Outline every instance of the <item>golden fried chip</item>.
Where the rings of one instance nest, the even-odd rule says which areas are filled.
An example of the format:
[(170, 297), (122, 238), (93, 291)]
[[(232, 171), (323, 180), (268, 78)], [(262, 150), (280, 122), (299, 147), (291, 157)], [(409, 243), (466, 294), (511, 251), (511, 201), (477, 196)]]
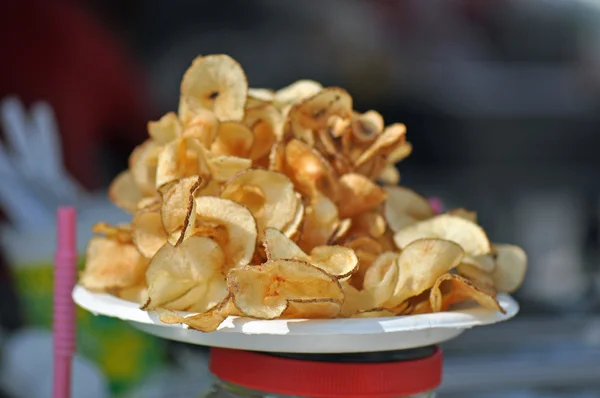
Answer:
[(377, 177), (377, 181), (385, 185), (398, 185), (400, 181), (401, 177), (399, 172), (397, 168), (393, 164), (389, 164), (384, 167), (381, 173)]
[(265, 104), (246, 109), (246, 114), (244, 120), (244, 124), (252, 131), (254, 139), (252, 147), (249, 156), (254, 162), (268, 156), (275, 142), (281, 140), (283, 136), (283, 128), (284, 120), (280, 112), (273, 106), (269, 104)]
[(127, 244), (132, 243), (132, 229), (130, 225), (119, 225), (115, 226), (102, 222), (98, 222), (92, 226), (92, 232), (103, 235), (107, 238), (118, 242), (123, 244)]
[(289, 259), (305, 261), (313, 265), (338, 278), (346, 278), (350, 276), (357, 270), (358, 264), (358, 258), (352, 249), (341, 246), (318, 246), (312, 249), (310, 254), (306, 254), (302, 249), (280, 231), (273, 228), (267, 228), (264, 233), (264, 244), (268, 260)]
[(350, 118), (352, 111), (352, 98), (346, 91), (340, 88), (329, 87), (322, 90), (313, 96), (306, 99), (292, 106), (287, 116), (286, 130), (286, 134), (294, 138), (301, 140), (311, 146), (315, 143), (314, 131), (327, 128), (330, 117), (335, 116), (346, 117)]
[(197, 109), (194, 115), (190, 115), (190, 119), (185, 123), (184, 127), (183, 136), (189, 138), (195, 138), (207, 149), (211, 147), (217, 135), (219, 127), (219, 121), (213, 112), (205, 109)]
[(289, 238), (296, 241), (299, 236), (302, 226), (304, 219), (304, 206), (302, 202), (301, 194), (296, 193), (296, 208), (293, 219), (282, 229), (282, 232)]
[(220, 121), (241, 121), (244, 115), (244, 108), (248, 91), (247, 78), (242, 68), (237, 61), (226, 55), (209, 55), (202, 57), (197, 57), (184, 75), (181, 85), (181, 95), (191, 113), (194, 113), (196, 109), (205, 109), (213, 111)]
[[(257, 266), (248, 266), (232, 269), (227, 276), (227, 281), (236, 307), (243, 315), (260, 319), (273, 319), (281, 316), (288, 308), (290, 302), (301, 303), (336, 302), (341, 306), (344, 299), (343, 289), (337, 279), (318, 268), (305, 262), (294, 260), (274, 260)], [(310, 311), (304, 310), (305, 318), (312, 318)]]
[(277, 91), (274, 95), (273, 102), (281, 111), (296, 103), (300, 102), (317, 94), (323, 88), (321, 84), (315, 81), (309, 80), (300, 80), (292, 84)]
[(158, 157), (158, 166), (156, 170), (156, 188), (185, 177), (195, 176), (199, 176), (207, 180), (210, 176), (210, 170), (208, 164), (207, 151), (196, 138), (185, 137), (171, 142), (165, 146)]
[(241, 123), (235, 122), (222, 122), (219, 126), (216, 138), (212, 144), (211, 149), (212, 153), (218, 156), (224, 156), (249, 157), (254, 141), (254, 136), (251, 130)]
[(355, 162), (356, 167), (359, 167), (374, 157), (380, 155), (386, 156), (392, 153), (405, 142), (406, 128), (403, 124), (394, 124), (387, 127), (382, 134), (378, 136), (374, 143), (365, 151), (361, 155)]
[(120, 208), (131, 213), (136, 212), (138, 203), (143, 199), (143, 194), (133, 179), (130, 170), (122, 171), (117, 177), (115, 177), (110, 186), (108, 194), (111, 201), (117, 205)]
[(386, 194), (384, 190), (364, 176), (359, 174), (346, 174), (340, 178), (340, 201), (338, 206), (340, 218), (352, 217), (369, 210), (381, 204), (386, 198)]
[(502, 244), (495, 244), (493, 248), (496, 260), (495, 268), (492, 275), (496, 289), (500, 292), (510, 293), (518, 289), (523, 282), (527, 267), (527, 257), (525, 252), (518, 246)]
[(272, 102), (274, 99), (275, 93), (274, 91), (270, 89), (260, 88), (248, 88), (248, 97), (252, 99), (260, 101), (261, 104), (267, 102)]
[(384, 217), (377, 211), (370, 210), (352, 217), (350, 227), (347, 232), (348, 236), (369, 236), (375, 238), (381, 237), (386, 231), (387, 225)]
[(191, 236), (176, 247), (166, 244), (157, 252), (150, 262), (146, 274), (146, 279), (148, 287), (148, 299), (143, 308), (149, 310), (159, 308), (184, 311), (193, 305), (195, 307), (204, 307), (204, 312), (223, 300), (227, 295), (227, 288), (222, 289), (218, 294), (207, 295), (213, 282), (224, 281), (223, 271), (225, 266), (225, 256), (219, 245), (211, 239), (199, 236)]
[(430, 299), (430, 305), (433, 312), (447, 311), (454, 304), (466, 301), (475, 301), (485, 308), (498, 311), (505, 313), (505, 311), (500, 305), (493, 295), (480, 289), (464, 278), (455, 274), (446, 274), (440, 276), (435, 282), (431, 290)]
[(463, 218), (474, 223), (477, 223), (477, 214), (475, 211), (471, 211), (463, 208), (458, 208), (448, 211), (447, 213), (455, 216)]
[(472, 265), (467, 263), (462, 262), (456, 269), (457, 273), (471, 282), (478, 287), (489, 292), (495, 292), (496, 290), (494, 285), (494, 281), (491, 275)]
[(353, 137), (357, 142), (362, 143), (370, 142), (374, 141), (383, 130), (385, 126), (383, 117), (377, 111), (371, 110), (361, 114), (354, 113), (352, 116), (352, 129), (351, 129)]
[(253, 256), (257, 240), (257, 227), (256, 222), (252, 214), (247, 208), (227, 199), (209, 196), (196, 197), (196, 231), (203, 226), (214, 227), (223, 226), (226, 231), (226, 242), (221, 242), (226, 255), (228, 266), (235, 267), (248, 264)]
[(178, 138), (182, 135), (183, 129), (180, 121), (175, 113), (169, 112), (162, 117), (157, 121), (148, 122), (147, 128), (150, 138), (159, 144), (166, 144)]
[(220, 303), (215, 307), (205, 312), (189, 315), (183, 317), (172, 311), (161, 309), (157, 310), (160, 319), (163, 323), (170, 324), (182, 324), (186, 325), (191, 329), (203, 332), (211, 332), (217, 330), (221, 323), (230, 315), (232, 305), (231, 300), (228, 296), (222, 303)]
[(392, 165), (397, 163), (401, 161), (410, 156), (412, 152), (412, 145), (408, 142), (404, 141), (391, 152), (387, 157), (387, 162)]
[(398, 186), (384, 188), (387, 194), (387, 198), (384, 207), (384, 212), (386, 220), (390, 228), (395, 232), (418, 221), (425, 220), (434, 216), (435, 214), (429, 202), (426, 198), (407, 188)]
[(149, 259), (153, 257), (156, 252), (167, 242), (167, 234), (163, 226), (160, 209), (140, 209), (135, 214), (132, 220), (132, 239), (135, 246), (140, 253), (145, 257)]
[[(219, 182), (224, 182), (229, 180), (239, 173), (248, 169), (252, 166), (252, 161), (249, 159), (231, 156), (219, 156), (208, 159), (208, 165), (213, 179)], [(215, 190), (215, 195), (218, 193)]]
[(413, 241), (424, 238), (440, 238), (458, 243), (464, 250), (467, 255), (472, 256), (479, 256), (490, 252), (490, 243), (483, 229), (476, 224), (456, 216), (446, 214), (442, 214), (434, 217), (427, 220), (418, 222), (402, 229), (395, 233), (394, 238), (395, 243), (399, 248), (403, 249)]
[(330, 299), (317, 299), (312, 301), (304, 301), (300, 302), (292, 301), (288, 301), (288, 307), (281, 316), (281, 318), (294, 319), (329, 319), (337, 317), (341, 310), (342, 305), (340, 302)]
[(439, 239), (421, 239), (412, 242), (411, 244), (405, 247), (396, 261), (398, 265), (398, 279), (392, 297), (386, 301), (384, 306), (387, 308), (392, 308), (397, 306), (409, 298), (420, 294), (432, 287), (436, 280), (442, 275), (457, 267), (464, 255), (463, 249), (457, 244), (453, 242)]
[(176, 246), (193, 233), (196, 216), (195, 206), (196, 208), (195, 195), (202, 184), (202, 179), (197, 176), (193, 177), (187, 177), (167, 184), (162, 187), (160, 191), (162, 198), (161, 217), (162, 221), (162, 225), (168, 237), (169, 243)]
[(320, 192), (329, 198), (335, 201), (337, 199), (339, 187), (336, 174), (329, 163), (320, 153), (301, 141), (297, 140), (292, 140), (285, 146), (285, 174), (289, 176), (294, 182), (297, 190), (308, 197), (314, 197), (316, 192)]
[(134, 149), (129, 158), (129, 169), (133, 180), (144, 196), (150, 196), (154, 194), (156, 186), (157, 166), (160, 149), (158, 144), (151, 140), (148, 140), (143, 143)]
[(363, 288), (372, 298), (373, 307), (381, 307), (394, 295), (394, 291), (399, 280), (399, 272), (398, 259), (400, 255), (394, 252), (386, 252), (379, 255), (367, 270), (364, 277)]
[(363, 236), (344, 243), (344, 246), (348, 247), (354, 250), (358, 258), (359, 264), (358, 270), (351, 276), (350, 283), (355, 287), (361, 289), (363, 288), (363, 282), (365, 274), (372, 264), (383, 251), (382, 245), (372, 238), (367, 236)]
[(227, 182), (221, 193), (221, 197), (232, 200), (248, 208), (256, 219), (259, 235), (268, 227), (282, 229), (294, 220), (298, 205), (298, 199), (292, 182), (286, 175), (273, 171), (258, 169), (253, 169), (242, 172)]
[(88, 244), (86, 252), (86, 262), (84, 271), (81, 273), (79, 282), (85, 287), (91, 290), (102, 291), (118, 288), (125, 288), (137, 285), (143, 280), (145, 270), (148, 263), (131, 243), (122, 243), (117, 240), (98, 236), (91, 239)]
[(337, 207), (331, 200), (324, 196), (319, 194), (309, 205), (305, 207), (304, 216), (301, 235), (298, 244), (305, 252), (309, 252), (315, 247), (325, 245), (329, 241), (335, 230), (339, 221)]
[(115, 294), (118, 297), (124, 300), (136, 303), (141, 305), (147, 301), (147, 288), (145, 284), (145, 280), (138, 284), (133, 286), (124, 288), (116, 289)]
[(487, 253), (486, 255), (472, 256), (468, 256), (468, 255), (463, 258), (462, 263), (467, 264), (472, 267), (476, 268), (485, 273), (490, 274), (494, 271), (496, 265), (492, 255)]

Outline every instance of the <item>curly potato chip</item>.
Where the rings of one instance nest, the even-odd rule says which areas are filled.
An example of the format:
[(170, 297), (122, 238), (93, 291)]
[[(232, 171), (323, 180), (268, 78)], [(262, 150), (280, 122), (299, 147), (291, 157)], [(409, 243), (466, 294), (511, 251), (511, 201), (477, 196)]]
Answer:
[(207, 149), (211, 147), (217, 135), (219, 127), (219, 121), (213, 112), (205, 109), (197, 109), (194, 115), (190, 115), (190, 118), (184, 123), (183, 137), (196, 139)]
[(382, 115), (376, 111), (371, 110), (361, 114), (353, 114), (351, 119), (352, 123), (352, 129), (351, 129), (353, 137), (357, 142), (362, 143), (371, 142), (375, 140), (380, 133), (384, 130), (385, 125)]
[(442, 275), (457, 267), (464, 255), (463, 249), (457, 244), (450, 241), (438, 239), (419, 239), (406, 246), (396, 261), (398, 266), (398, 279), (392, 296), (382, 306), (389, 308), (397, 306), (409, 298), (418, 295), (431, 288), (437, 279)]
[(483, 307), (505, 313), (505, 311), (500, 305), (493, 295), (480, 289), (461, 276), (454, 274), (444, 274), (439, 277), (431, 289), (430, 300), (430, 305), (433, 312), (438, 312), (448, 310), (452, 305), (466, 301), (475, 301)]
[[(260, 265), (235, 268), (230, 271), (227, 277), (227, 281), (236, 307), (243, 315), (260, 319), (276, 319), (286, 312), (291, 303), (304, 303), (335, 302), (341, 307), (344, 297), (342, 287), (336, 278), (320, 269), (305, 262), (294, 260), (273, 260)], [(312, 317), (309, 311), (304, 310), (303, 313), (307, 319)]]
[(352, 218), (350, 226), (347, 232), (347, 235), (352, 236), (367, 236), (375, 238), (379, 238), (386, 232), (387, 224), (385, 218), (377, 211), (370, 210), (357, 215)]
[(273, 101), (275, 96), (275, 92), (273, 90), (262, 88), (248, 88), (248, 97), (256, 100), (260, 101), (260, 105), (261, 104), (265, 102), (271, 102)]
[(273, 106), (269, 104), (262, 105), (253, 107), (246, 110), (246, 114), (243, 122), (252, 132), (254, 138), (252, 148), (248, 157), (254, 161), (257, 161), (269, 155), (272, 147), (276, 142), (282, 139), (283, 135), (283, 130), (284, 120), (280, 112)]
[(527, 267), (527, 257), (525, 252), (518, 246), (502, 244), (495, 244), (493, 248), (495, 256), (495, 267), (492, 273), (492, 277), (494, 281), (494, 285), (499, 292), (503, 292), (510, 293), (516, 290), (523, 282)]
[(273, 228), (267, 228), (264, 233), (264, 244), (268, 260), (289, 259), (305, 261), (340, 279), (349, 277), (357, 270), (358, 264), (358, 258), (352, 249), (341, 246), (318, 246), (312, 249), (310, 254), (306, 254), (302, 249), (280, 231)]
[(296, 208), (293, 219), (286, 225), (283, 227), (282, 231), (286, 236), (295, 241), (296, 241), (299, 236), (302, 226), (304, 219), (304, 206), (302, 202), (301, 194), (296, 193)]
[(472, 267), (476, 268), (485, 273), (489, 274), (493, 272), (496, 266), (495, 262), (491, 254), (484, 254), (486, 255), (472, 256), (468, 256), (468, 255), (463, 258), (462, 263), (466, 264)]
[(117, 240), (106, 237), (100, 237), (98, 236), (91, 239), (88, 244), (86, 252), (86, 263), (84, 271), (80, 275), (80, 283), (85, 287), (91, 290), (102, 291), (117, 288), (125, 288), (138, 285), (143, 278), (148, 264), (147, 260), (143, 257), (131, 243), (123, 243)]
[(363, 282), (365, 274), (372, 264), (383, 251), (383, 247), (377, 241), (370, 237), (366, 236), (362, 236), (346, 242), (343, 245), (352, 249), (353, 249), (357, 256), (359, 264), (358, 269), (352, 276), (350, 280), (350, 283), (357, 288), (362, 289), (363, 287)]
[(206, 150), (197, 139), (188, 137), (184, 137), (168, 143), (158, 156), (158, 165), (156, 171), (155, 185), (157, 189), (166, 184), (180, 179), (186, 177), (195, 176), (199, 176), (205, 179), (209, 179), (210, 175)]
[[(219, 182), (225, 182), (231, 179), (240, 172), (247, 170), (252, 166), (252, 161), (249, 159), (231, 156), (219, 156), (208, 159), (208, 166), (213, 179)], [(215, 191), (214, 195), (217, 195), (220, 190), (220, 185), (219, 189)]]
[(226, 55), (211, 55), (202, 57), (197, 57), (184, 75), (181, 84), (181, 95), (186, 103), (189, 112), (193, 113), (198, 109), (212, 110), (220, 121), (242, 121), (244, 114), (244, 108), (248, 91), (247, 78), (242, 68), (237, 61)]
[(236, 267), (248, 264), (253, 256), (257, 240), (257, 227), (256, 222), (252, 214), (246, 207), (242, 206), (235, 202), (227, 199), (209, 196), (204, 196), (195, 198), (196, 206), (196, 235), (203, 224), (210, 227), (219, 226), (225, 227), (226, 233), (226, 242), (222, 242), (225, 253), (229, 266)]
[(446, 213), (449, 214), (465, 219), (474, 223), (477, 223), (477, 213), (463, 208), (458, 208), (447, 211), (449, 212)]
[(148, 289), (148, 301), (144, 304), (144, 309), (152, 309), (161, 308), (184, 311), (192, 306), (205, 308), (203, 312), (208, 310), (223, 300), (228, 294), (226, 288), (222, 289), (222, 297), (207, 294), (210, 289), (211, 282), (221, 280), (222, 286), (224, 281), (225, 257), (223, 251), (217, 243), (211, 239), (200, 236), (191, 236), (176, 247), (169, 244), (164, 245), (151, 260), (146, 273), (146, 278)]
[(384, 212), (387, 223), (392, 230), (396, 232), (407, 226), (419, 221), (433, 217), (435, 214), (429, 202), (426, 198), (407, 188), (398, 186), (384, 188), (387, 194), (387, 198), (384, 207)]
[(108, 194), (111, 201), (117, 205), (120, 208), (131, 213), (136, 212), (138, 204), (144, 197), (144, 195), (134, 180), (130, 171), (129, 170), (122, 172), (116, 177), (115, 177), (110, 186)]
[(161, 189), (162, 202), (161, 215), (162, 225), (170, 243), (175, 246), (179, 245), (189, 236), (193, 233), (195, 225), (196, 215), (196, 209), (195, 194), (201, 186), (203, 181), (199, 176), (187, 177), (164, 185)]
[(148, 140), (143, 143), (134, 149), (129, 158), (129, 169), (133, 180), (144, 196), (150, 196), (154, 194), (156, 185), (158, 159), (160, 150), (160, 146), (152, 140)]
[(359, 167), (376, 156), (382, 155), (385, 156), (390, 154), (405, 142), (406, 128), (403, 124), (393, 124), (385, 129), (382, 134), (378, 136), (374, 143), (365, 151), (361, 155), (355, 162), (355, 166)]
[(390, 164), (395, 164), (401, 161), (410, 156), (412, 152), (412, 145), (408, 142), (405, 141), (395, 148), (387, 157), (387, 162)]
[(169, 112), (162, 117), (157, 121), (148, 122), (147, 128), (150, 137), (159, 144), (166, 144), (182, 136), (183, 128), (180, 121), (175, 113)]
[(377, 181), (382, 184), (387, 185), (399, 185), (401, 177), (398, 170), (394, 164), (387, 164), (383, 169), (377, 177)]
[(298, 207), (298, 199), (292, 182), (286, 175), (273, 171), (257, 169), (251, 169), (237, 175), (226, 183), (221, 193), (221, 197), (232, 200), (248, 208), (255, 217), (258, 227), (258, 233), (262, 234), (265, 228), (271, 227), (281, 229), (293, 221)]
[(141, 209), (136, 212), (132, 220), (132, 237), (133, 243), (139, 252), (145, 257), (149, 259), (153, 257), (158, 250), (167, 242), (167, 234), (163, 225), (160, 209)]
[(318, 82), (311, 80), (300, 80), (275, 92), (273, 98), (274, 104), (281, 110), (283, 110), (294, 104), (302, 101), (315, 95), (322, 90), (323, 86)]
[(253, 146), (254, 136), (251, 130), (241, 123), (235, 122), (222, 122), (219, 126), (216, 138), (212, 144), (211, 149), (212, 153), (218, 156), (225, 156), (248, 157)]
[(401, 250), (414, 241), (423, 238), (436, 238), (448, 240), (458, 243), (465, 251), (468, 256), (477, 256), (489, 253), (491, 249), (489, 241), (483, 229), (476, 224), (456, 216), (446, 214), (442, 214), (424, 221), (417, 222), (398, 231), (394, 236), (394, 241)]
[(359, 174), (346, 174), (340, 178), (340, 200), (338, 206), (340, 218), (353, 217), (374, 208), (383, 202), (386, 198), (386, 194), (384, 190), (364, 176)]
[(161, 322), (168, 324), (182, 324), (186, 325), (191, 329), (203, 332), (211, 332), (217, 330), (220, 325), (232, 312), (232, 302), (229, 296), (215, 307), (205, 312), (189, 315), (183, 317), (172, 311), (161, 309), (157, 310)]
[(457, 273), (463, 277), (467, 279), (478, 287), (489, 292), (495, 293), (496, 291), (494, 284), (494, 281), (491, 275), (472, 265), (467, 263), (462, 262), (456, 269)]
[(327, 244), (337, 227), (339, 221), (337, 208), (333, 202), (323, 195), (319, 195), (311, 201), (309, 205), (305, 207), (304, 216), (300, 238), (298, 245), (305, 251), (310, 252), (314, 247)]
[(331, 199), (335, 201), (338, 197), (339, 186), (336, 174), (331, 166), (327, 161), (320, 153), (301, 141), (293, 139), (285, 146), (285, 174), (289, 176), (294, 182), (296, 189), (304, 195), (312, 198), (319, 192)]
[(393, 252), (386, 252), (379, 255), (367, 270), (364, 277), (363, 287), (365, 291), (369, 292), (372, 298), (373, 307), (381, 307), (392, 297), (399, 281), (399, 271), (398, 260), (400, 254)]
[(130, 225), (119, 225), (115, 226), (102, 222), (98, 222), (92, 226), (92, 232), (103, 235), (107, 238), (118, 242), (123, 244), (127, 244), (132, 243), (132, 229)]

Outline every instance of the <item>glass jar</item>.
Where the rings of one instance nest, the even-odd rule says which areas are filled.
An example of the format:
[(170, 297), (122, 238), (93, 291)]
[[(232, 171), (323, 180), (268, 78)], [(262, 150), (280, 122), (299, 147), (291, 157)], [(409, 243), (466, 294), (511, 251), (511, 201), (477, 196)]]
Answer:
[(442, 370), (442, 353), (439, 347), (425, 347), (409, 350), (369, 353), (343, 354), (289, 354), (263, 353), (216, 348), (211, 349), (210, 368), (215, 380), (209, 391), (204, 394), (202, 398), (317, 397), (321, 398), (354, 397), (365, 397), (390, 398), (394, 397), (417, 398), (431, 398), (436, 396), (433, 390), (440, 385)]

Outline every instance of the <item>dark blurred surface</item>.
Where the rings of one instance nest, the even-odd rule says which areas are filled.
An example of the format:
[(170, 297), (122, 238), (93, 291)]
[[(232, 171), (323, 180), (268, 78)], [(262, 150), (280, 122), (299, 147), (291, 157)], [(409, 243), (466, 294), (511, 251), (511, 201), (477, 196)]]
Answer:
[[(388, 122), (398, 121), (407, 124), (408, 136), (415, 149), (413, 155), (399, 166), (403, 183), (426, 194), (441, 196), (449, 207), (463, 206), (477, 210), (484, 226), (494, 241), (514, 242), (526, 248), (530, 263), (527, 281), (517, 296), (522, 304), (522, 323), (533, 322), (539, 329), (506, 325), (501, 334), (488, 327), (486, 344), (502, 352), (507, 334), (516, 339), (563, 325), (569, 330), (598, 314), (600, 299), (599, 238), (600, 184), (600, 5), (593, 1), (509, 0), (405, 0), (313, 0), (301, 2), (269, 0), (216, 2), (175, 0), (112, 1), (3, 2), (0, 34), (6, 54), (0, 72), (0, 97), (30, 86), (40, 90), (18, 92), (27, 99), (36, 95), (65, 95), (65, 87), (72, 87), (70, 100), (55, 99), (66, 140), (67, 166), (78, 176), (91, 173), (104, 183), (126, 162), (126, 156), (144, 131), (146, 120), (177, 108), (180, 77), (197, 54), (227, 53), (241, 62), (253, 87), (279, 88), (303, 77), (348, 88), (359, 110), (378, 109)], [(560, 336), (548, 343), (567, 353), (582, 339)], [(98, 111), (87, 99), (97, 96), (91, 83), (103, 88), (101, 109), (116, 109), (115, 115)], [(57, 19), (62, 11), (82, 5), (77, 24)], [(577, 353), (597, 353), (600, 333), (596, 327), (591, 332), (596, 340)], [(491, 356), (489, 372), (509, 365)], [(449, 355), (458, 357), (468, 350), (459, 341)], [(25, 13), (40, 22), (23, 25), (18, 13)], [(87, 124), (75, 124), (75, 115), (90, 114)], [(530, 345), (520, 347), (525, 356), (535, 350), (533, 337)], [(92, 31), (96, 41), (83, 41)], [(78, 156), (86, 162), (68, 161)], [(530, 387), (543, 387), (543, 380)], [(560, 351), (552, 358), (561, 361)]]

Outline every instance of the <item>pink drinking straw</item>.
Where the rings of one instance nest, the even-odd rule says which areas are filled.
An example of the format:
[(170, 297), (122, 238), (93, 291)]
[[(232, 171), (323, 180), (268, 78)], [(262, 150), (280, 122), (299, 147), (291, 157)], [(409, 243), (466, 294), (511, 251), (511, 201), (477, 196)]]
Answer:
[(443, 203), (440, 198), (434, 197), (430, 197), (429, 200), (429, 202), (435, 214), (441, 214), (443, 211)]
[(53, 314), (53, 347), (54, 353), (53, 398), (69, 398), (71, 386), (71, 358), (75, 349), (75, 330), (76, 326), (75, 313), (75, 306), (71, 296), (75, 284), (77, 271), (76, 228), (76, 210), (71, 207), (60, 207), (57, 212), (57, 251), (55, 257)]

